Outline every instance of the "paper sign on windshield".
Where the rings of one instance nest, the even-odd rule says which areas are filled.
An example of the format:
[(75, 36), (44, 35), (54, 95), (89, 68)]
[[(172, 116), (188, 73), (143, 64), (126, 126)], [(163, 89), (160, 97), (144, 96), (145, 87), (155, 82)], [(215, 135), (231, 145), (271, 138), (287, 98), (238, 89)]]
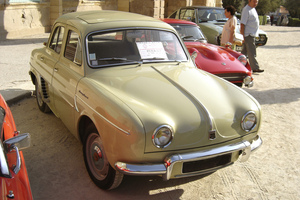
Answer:
[(161, 58), (167, 60), (168, 60), (168, 58), (163, 46), (161, 42), (138, 42), (136, 43), (141, 57), (141, 59)]

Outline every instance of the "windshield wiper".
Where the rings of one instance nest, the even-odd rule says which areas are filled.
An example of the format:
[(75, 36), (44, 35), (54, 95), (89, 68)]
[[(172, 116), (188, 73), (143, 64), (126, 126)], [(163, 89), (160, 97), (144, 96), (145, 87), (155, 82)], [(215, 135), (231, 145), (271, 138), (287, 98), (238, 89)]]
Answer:
[(139, 64), (143, 64), (143, 61), (146, 60), (163, 60), (169, 62), (177, 62), (177, 65), (181, 64), (182, 61), (178, 60), (165, 60), (165, 58), (154, 57), (152, 58), (145, 58), (140, 60), (141, 63)]
[(143, 64), (142, 60), (132, 60), (122, 57), (113, 57), (109, 58), (101, 58), (97, 60), (100, 61), (118, 61), (127, 62), (136, 63), (140, 65)]
[(128, 61), (128, 59), (127, 58), (123, 58), (119, 57), (121, 58), (116, 57), (112, 57), (110, 58), (101, 58), (97, 60), (102, 61)]
[(180, 38), (184, 40), (189, 38), (193, 38), (193, 36), (183, 36)]
[(144, 58), (139, 61), (150, 60), (165, 60), (165, 58), (159, 57), (153, 57), (149, 58)]
[(205, 40), (205, 38), (191, 38), (194, 36), (185, 36), (181, 38), (185, 41), (194, 41), (194, 42), (198, 41)]

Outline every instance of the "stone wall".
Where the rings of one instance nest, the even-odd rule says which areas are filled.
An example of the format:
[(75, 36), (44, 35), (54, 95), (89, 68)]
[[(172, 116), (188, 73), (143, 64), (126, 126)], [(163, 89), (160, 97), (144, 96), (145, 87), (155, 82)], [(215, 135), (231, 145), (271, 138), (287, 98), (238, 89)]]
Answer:
[(23, 5), (24, 4), (6, 5), (2, 5), (0, 8), (0, 39), (13, 38), (20, 36), (25, 36), (29, 35), (42, 33), (50, 31), (49, 12), (49, 3), (45, 3), (37, 4), (31, 3), (33, 4), (29, 4)]
[(99, 1), (79, 0), (41, 0), (42, 3), (23, 3), (7, 4), (8, 0), (0, 0), (0, 39), (13, 38), (23, 36), (49, 32), (55, 20), (63, 14), (76, 11), (95, 10), (116, 10), (132, 12), (154, 17), (157, 18), (163, 18), (168, 16), (173, 12), (182, 6), (197, 5), (222, 7), (222, 0), (103, 0)]
[(186, 6), (187, 6), (187, 2), (182, 0), (165, 0), (165, 12), (164, 16), (165, 18), (172, 14), (174, 11), (181, 7)]

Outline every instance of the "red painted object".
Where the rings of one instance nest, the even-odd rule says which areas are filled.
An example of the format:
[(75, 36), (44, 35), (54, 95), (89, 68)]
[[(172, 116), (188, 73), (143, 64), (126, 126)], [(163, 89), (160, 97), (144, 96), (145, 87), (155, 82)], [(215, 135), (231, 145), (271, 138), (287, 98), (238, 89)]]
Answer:
[(233, 50), (229, 47), (222, 47), (207, 43), (204, 35), (199, 27), (195, 23), (188, 21), (173, 19), (163, 19), (163, 21), (173, 26), (178, 32), (191, 55), (195, 52), (197, 53), (197, 57), (195, 59), (195, 63), (199, 69), (201, 69), (216, 75), (229, 81), (241, 87), (242, 87), (243, 83), (247, 88), (253, 86), (253, 80), (251, 68), (248, 62), (246, 57), (242, 54)]
[(15, 123), (11, 112), (9, 108), (1, 94), (0, 95), (0, 129), (1, 133), (0, 156), (0, 175), (1, 199), (7, 200), (11, 199), (18, 200), (31, 200), (33, 199), (29, 181), (24, 159), (22, 152), (18, 150), (28, 147), (30, 143), (30, 138), (29, 134), (21, 134), (17, 131)]

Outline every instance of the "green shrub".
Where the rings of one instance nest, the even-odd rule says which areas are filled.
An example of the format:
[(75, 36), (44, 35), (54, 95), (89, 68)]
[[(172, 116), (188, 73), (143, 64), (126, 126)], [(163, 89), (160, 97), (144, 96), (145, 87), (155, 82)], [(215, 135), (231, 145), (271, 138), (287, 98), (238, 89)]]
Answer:
[(259, 21), (260, 23), (258, 24), (263, 25), (267, 24), (267, 20), (266, 16), (259, 16)]
[(291, 18), (290, 16), (288, 26), (299, 27), (300, 27), (300, 19), (298, 18)]

